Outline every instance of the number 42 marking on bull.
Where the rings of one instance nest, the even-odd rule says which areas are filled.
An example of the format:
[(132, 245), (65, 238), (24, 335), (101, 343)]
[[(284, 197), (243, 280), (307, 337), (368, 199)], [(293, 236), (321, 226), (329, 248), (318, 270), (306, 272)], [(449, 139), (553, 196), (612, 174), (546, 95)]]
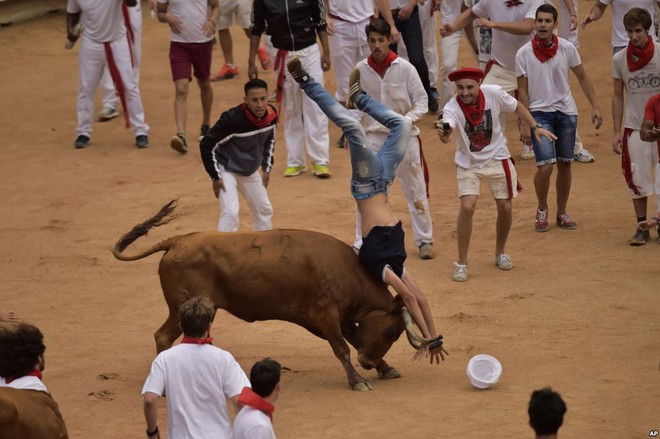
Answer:
[(649, 437), (657, 437), (659, 435), (659, 431), (657, 430), (650, 430), (649, 435)]

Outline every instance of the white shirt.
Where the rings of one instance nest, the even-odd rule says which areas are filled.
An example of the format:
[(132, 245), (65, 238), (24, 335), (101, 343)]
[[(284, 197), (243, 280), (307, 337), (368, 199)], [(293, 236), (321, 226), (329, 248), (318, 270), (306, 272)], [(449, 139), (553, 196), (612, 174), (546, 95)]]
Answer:
[(272, 424), (269, 417), (263, 412), (252, 407), (246, 406), (240, 410), (234, 421), (234, 426), (232, 434), (232, 439), (276, 439)]
[(405, 6), (408, 2), (408, 0), (389, 0), (389, 4), (391, 9), (399, 9)]
[(626, 46), (629, 41), (623, 22), (624, 15), (633, 7), (638, 7), (646, 10), (651, 15), (651, 23), (650, 32), (654, 40), (657, 41), (654, 31), (654, 24), (653, 24), (655, 0), (597, 0), (602, 4), (611, 6), (612, 14), (612, 46), (617, 47)]
[(150, 373), (145, 382), (142, 393), (150, 392), (160, 395), (166, 390), (168, 411), (168, 439), (229, 439), (231, 435), (231, 425), (226, 400), (240, 394), (243, 388), (251, 386), (246, 375), (230, 353), (211, 345), (179, 344), (160, 353), (153, 362)]
[(359, 23), (368, 19), (374, 15), (375, 10), (374, 1), (372, 0), (328, 0), (328, 13), (339, 17), (352, 23)]
[[(481, 168), (494, 159), (504, 160), (511, 157), (500, 122), (500, 112), (512, 112), (516, 110), (518, 101), (497, 85), (480, 85), (485, 99), (484, 115), (481, 123), (476, 129), (467, 121), (457, 101), (455, 96), (446, 104), (443, 110), (443, 121), (448, 122), (456, 134), (456, 145), (455, 164), (467, 169), (474, 168)], [(470, 133), (465, 133), (467, 128)]]
[(122, 0), (68, 0), (67, 7), (67, 12), (73, 14), (81, 13), (80, 21), (83, 27), (83, 34), (93, 41), (98, 43), (111, 42), (118, 40), (126, 35), (126, 30), (121, 9)]
[[(416, 69), (407, 60), (397, 57), (388, 68), (383, 78), (373, 69), (368, 64), (367, 59), (360, 61), (357, 65), (360, 71), (361, 85), (365, 92), (395, 112), (409, 118), (413, 124), (421, 119), (428, 111), (428, 97), (424, 89)], [(383, 133), (389, 133), (388, 129), (370, 116), (360, 112), (363, 126), (367, 135), (374, 132)], [(414, 124), (411, 130), (411, 136), (419, 136), (420, 130)]]
[(0, 377), (0, 387), (9, 387), (22, 390), (33, 390), (45, 392), (48, 392), (47, 388), (39, 378), (34, 376), (24, 376), (16, 379), (7, 384), (5, 378)]
[(168, 12), (179, 19), (182, 24), (182, 31), (179, 35), (171, 31), (171, 41), (185, 43), (201, 43), (211, 41), (214, 35), (207, 37), (203, 32), (203, 27), (209, 18), (208, 13), (208, 0), (158, 0), (158, 3), (169, 4)]
[(442, 0), (440, 12), (441, 14), (440, 20), (441, 24), (449, 24), (453, 23), (460, 14), (461, 10), (462, 0)]
[[(480, 63), (486, 63), (490, 60), (492, 47), (492, 29), (486, 28), (480, 28), (475, 25), (473, 19), (473, 27), (475, 35), (478, 45), (478, 59)], [(465, 0), (464, 2), (465, 6), (469, 8), (473, 8), (475, 4), (479, 3), (479, 0)]]
[(516, 56), (516, 77), (524, 76), (528, 78), (528, 85), (527, 90), (529, 97), (528, 107), (530, 111), (537, 111), (552, 112), (559, 111), (568, 115), (578, 115), (577, 108), (571, 93), (569, 81), (569, 70), (582, 64), (577, 50), (570, 41), (558, 37), (558, 49), (556, 54), (543, 64), (534, 54), (531, 41), (524, 45), (518, 52)]
[(630, 72), (627, 65), (626, 54), (627, 50), (625, 49), (618, 52), (613, 56), (612, 63), (612, 77), (622, 80), (624, 87), (627, 100), (624, 121), (624, 127), (639, 131), (642, 123), (646, 104), (649, 98), (656, 94), (660, 93), (660, 43), (654, 43), (655, 47), (655, 52), (653, 57), (646, 66), (641, 69), (634, 72)]
[[(544, 4), (544, 0), (524, 0), (521, 4), (507, 8), (505, 0), (481, 0), (473, 6), (472, 10), (475, 15), (482, 18), (490, 18), (491, 21), (500, 22), (516, 23), (528, 19), (534, 20), (536, 11), (538, 7)], [(516, 35), (500, 30), (492, 29), (492, 41), (491, 58), (504, 68), (511, 71), (515, 71), (515, 55), (520, 48), (531, 39), (531, 35)]]

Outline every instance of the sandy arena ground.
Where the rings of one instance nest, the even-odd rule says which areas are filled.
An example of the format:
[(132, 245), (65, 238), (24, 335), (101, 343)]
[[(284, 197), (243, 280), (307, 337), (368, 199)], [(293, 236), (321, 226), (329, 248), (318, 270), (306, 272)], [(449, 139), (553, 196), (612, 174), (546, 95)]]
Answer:
[[(246, 371), (261, 357), (272, 356), (286, 366), (275, 419), (276, 434), (283, 438), (407, 437), (426, 438), (489, 438), (532, 437), (525, 412), (531, 390), (549, 385), (561, 392), (569, 407), (561, 437), (642, 438), (660, 427), (660, 348), (659, 244), (635, 248), (624, 244), (635, 228), (633, 212), (620, 169), (619, 158), (611, 152), (610, 13), (581, 33), (581, 56), (597, 90), (606, 123), (598, 133), (589, 123), (589, 104), (575, 82), (575, 96), (582, 115), (579, 125), (584, 144), (598, 157), (595, 164), (576, 164), (569, 210), (580, 224), (575, 232), (553, 228), (543, 235), (533, 230), (536, 200), (533, 187), (534, 163), (518, 161), (518, 173), (525, 190), (514, 202), (514, 222), (507, 249), (517, 265), (508, 273), (494, 266), (495, 206), (486, 189), (476, 214), (470, 254), (470, 281), (460, 285), (451, 280), (456, 252), (457, 197), (452, 145), (441, 145), (432, 128), (432, 115), (419, 122), (431, 174), (431, 204), (438, 258), (421, 262), (413, 248), (406, 208), (399, 187), (393, 190), (392, 203), (408, 228), (408, 265), (427, 295), (450, 356), (441, 366), (412, 361), (413, 351), (403, 338), (393, 346), (386, 358), (404, 377), (387, 383), (364, 371), (375, 390), (363, 393), (349, 391), (342, 367), (324, 341), (291, 324), (280, 322), (245, 323), (221, 311), (214, 325), (215, 344), (231, 351)], [(116, 262), (109, 251), (119, 237), (171, 199), (180, 198), (179, 219), (137, 242), (136, 250), (175, 234), (215, 229), (219, 211), (194, 140), (189, 155), (181, 156), (168, 146), (174, 132), (173, 91), (168, 60), (168, 27), (150, 18), (145, 9), (141, 87), (152, 147), (143, 151), (135, 148), (132, 131), (124, 129), (122, 118), (95, 124), (91, 147), (75, 151), (77, 50), (65, 51), (65, 16), (61, 13), (0, 29), (3, 141), (0, 150), (0, 239), (2, 243), (0, 308), (12, 310), (44, 331), (48, 359), (44, 380), (60, 406), (72, 438), (116, 438), (143, 437), (145, 427), (140, 391), (155, 353), (153, 335), (167, 314), (157, 275), (158, 255), (133, 263)], [(275, 210), (274, 227), (318, 230), (351, 243), (354, 224), (353, 202), (349, 192), (350, 165), (347, 152), (331, 146), (331, 180), (319, 180), (309, 174), (285, 180), (285, 146), (280, 128), (270, 194)], [(241, 76), (215, 85), (214, 119), (225, 109), (240, 102), (246, 70), (247, 39), (235, 29), (234, 42)], [(483, 352), (499, 357), (504, 369), (500, 383), (487, 391), (472, 388), (464, 372), (470, 356)], [(189, 104), (188, 131), (195, 133), (202, 119), (197, 87), (193, 83)], [(509, 123), (512, 152), (517, 155), (520, 149), (513, 123)], [(245, 207), (241, 214), (241, 228), (248, 229), (252, 222)], [(159, 425), (166, 431), (166, 403), (162, 400)], [(465, 50), (460, 65), (475, 65)], [(223, 60), (215, 47), (214, 71)], [(334, 75), (328, 74), (326, 85), (334, 91)], [(580, 11), (586, 14), (592, 2), (582, 1)], [(274, 85), (272, 71), (261, 76)], [(332, 144), (340, 133), (331, 127)]]

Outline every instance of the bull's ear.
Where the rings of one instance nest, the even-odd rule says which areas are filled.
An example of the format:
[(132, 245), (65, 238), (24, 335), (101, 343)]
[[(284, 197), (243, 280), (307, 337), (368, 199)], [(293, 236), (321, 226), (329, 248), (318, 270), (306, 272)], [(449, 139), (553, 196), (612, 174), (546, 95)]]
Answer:
[(403, 300), (401, 296), (397, 294), (393, 298), (392, 302), (388, 311), (388, 313), (392, 314), (396, 314), (400, 313), (404, 305)]

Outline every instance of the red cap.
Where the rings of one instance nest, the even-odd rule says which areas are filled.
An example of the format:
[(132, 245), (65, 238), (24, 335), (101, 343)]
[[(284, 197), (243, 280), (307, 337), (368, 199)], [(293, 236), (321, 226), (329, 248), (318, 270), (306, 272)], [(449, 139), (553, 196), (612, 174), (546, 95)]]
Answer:
[(460, 69), (456, 70), (448, 75), (448, 79), (453, 82), (463, 79), (471, 79), (480, 82), (484, 75), (482, 69), (467, 67), (465, 67)]

